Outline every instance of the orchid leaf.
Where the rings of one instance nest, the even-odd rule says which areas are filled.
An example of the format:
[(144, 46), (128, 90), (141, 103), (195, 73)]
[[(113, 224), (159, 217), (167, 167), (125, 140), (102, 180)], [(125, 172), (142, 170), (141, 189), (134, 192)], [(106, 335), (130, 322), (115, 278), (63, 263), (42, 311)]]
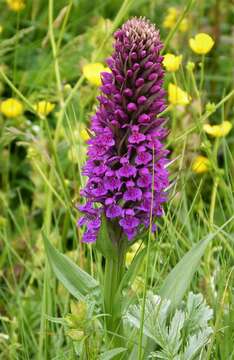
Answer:
[(50, 264), (57, 278), (72, 295), (79, 300), (83, 300), (86, 296), (93, 292), (98, 286), (98, 282), (91, 276), (74, 263), (73, 261), (63, 254), (60, 253), (49, 241), (44, 234), (44, 244), (46, 253)]
[(188, 289), (192, 280), (194, 274), (197, 270), (201, 259), (207, 247), (207, 246), (217, 233), (211, 233), (204, 239), (199, 242), (189, 251), (185, 255), (169, 274), (164, 281), (162, 286), (159, 292), (159, 294), (163, 299), (167, 299), (171, 301), (171, 307), (174, 308), (179, 305), (183, 298), (187, 289)]

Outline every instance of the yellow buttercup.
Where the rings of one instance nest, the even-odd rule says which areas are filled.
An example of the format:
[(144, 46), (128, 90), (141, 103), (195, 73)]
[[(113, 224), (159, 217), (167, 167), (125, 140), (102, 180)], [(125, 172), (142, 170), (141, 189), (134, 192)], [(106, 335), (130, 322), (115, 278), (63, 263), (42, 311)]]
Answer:
[(100, 86), (101, 84), (101, 80), (100, 73), (105, 71), (109, 72), (111, 71), (107, 68), (101, 63), (90, 63), (85, 65), (84, 64), (83, 70), (82, 68), (84, 77), (88, 80), (89, 83), (96, 86)]
[(194, 173), (201, 174), (209, 171), (210, 167), (210, 163), (209, 159), (204, 156), (200, 155), (198, 155), (194, 160), (192, 166), (192, 170)]
[[(180, 14), (179, 10), (177, 8), (173, 7), (169, 7), (168, 10), (167, 14), (163, 22), (163, 27), (168, 29), (172, 29), (176, 24), (178, 17)], [(186, 32), (188, 30), (189, 24), (187, 19), (185, 18), (184, 18), (179, 25), (178, 29), (182, 32)]]
[(48, 101), (43, 100), (41, 101), (40, 101), (34, 105), (34, 110), (39, 114), (43, 116), (47, 116), (50, 112), (51, 113), (55, 106), (56, 105)]
[(177, 9), (173, 7), (169, 7), (168, 10), (167, 14), (163, 22), (163, 27), (165, 28), (169, 28), (169, 29), (173, 27), (175, 25), (177, 14), (178, 16), (178, 11)]
[(170, 72), (174, 72), (178, 70), (181, 64), (182, 60), (182, 55), (177, 56), (173, 54), (169, 53), (166, 53), (164, 57), (163, 64), (165, 66), (166, 70)]
[(189, 39), (189, 44), (191, 48), (194, 52), (198, 54), (203, 55), (207, 54), (212, 48), (214, 44), (214, 41), (208, 34), (204, 33), (199, 33), (193, 38)]
[(17, 12), (23, 10), (25, 7), (25, 1), (23, 0), (7, 0), (7, 3), (10, 10)]
[(223, 137), (227, 135), (230, 131), (232, 128), (232, 123), (228, 121), (225, 121), (218, 125), (214, 125), (206, 124), (203, 126), (204, 131), (211, 136), (214, 137), (218, 138), (219, 137)]
[(5, 115), (6, 117), (11, 118), (17, 117), (23, 114), (24, 109), (23, 108), (23, 104), (18, 100), (14, 98), (9, 98), (9, 99), (2, 101), (0, 105), (0, 109), (1, 113)]
[(188, 19), (184, 18), (181, 22), (179, 26), (179, 30), (182, 32), (186, 32), (188, 30), (189, 26), (189, 24)]
[(183, 90), (178, 86), (177, 86), (174, 84), (170, 83), (168, 89), (168, 94), (169, 102), (173, 105), (181, 105), (183, 106), (188, 105), (191, 100), (191, 98), (188, 93)]

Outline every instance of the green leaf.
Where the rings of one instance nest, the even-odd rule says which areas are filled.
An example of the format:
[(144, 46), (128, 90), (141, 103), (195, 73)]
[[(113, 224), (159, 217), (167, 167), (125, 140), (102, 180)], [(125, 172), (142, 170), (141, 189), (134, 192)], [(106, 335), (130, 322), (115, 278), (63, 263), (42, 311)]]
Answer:
[(112, 258), (116, 257), (117, 253), (117, 249), (114, 246), (111, 240), (110, 232), (109, 231), (107, 221), (105, 215), (102, 215), (102, 220), (100, 229), (98, 235), (97, 239), (96, 244), (97, 249), (102, 253), (105, 258)]
[(177, 306), (181, 301), (183, 299), (184, 295), (190, 284), (194, 274), (198, 267), (200, 260), (204, 253), (206, 248), (209, 243), (214, 237), (217, 233), (212, 233), (202, 240), (197, 244), (189, 251), (185, 255), (169, 274), (164, 281), (159, 293), (162, 298), (169, 299), (171, 302), (171, 307), (173, 308)]
[(120, 348), (116, 348), (112, 350), (110, 350), (105, 352), (100, 355), (100, 360), (109, 360), (116, 356), (117, 355), (127, 350), (126, 348), (118, 347)]
[(99, 286), (98, 282), (91, 276), (79, 267), (74, 263), (66, 256), (62, 254), (52, 245), (44, 234), (43, 234), (45, 250), (50, 264), (57, 278), (72, 295), (79, 300), (82, 300), (96, 288)]

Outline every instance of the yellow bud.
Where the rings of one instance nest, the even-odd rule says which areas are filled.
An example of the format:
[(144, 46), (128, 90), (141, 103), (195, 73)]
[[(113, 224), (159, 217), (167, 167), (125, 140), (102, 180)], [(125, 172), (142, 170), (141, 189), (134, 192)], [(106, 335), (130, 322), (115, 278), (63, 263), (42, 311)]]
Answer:
[(181, 105), (183, 106), (188, 105), (191, 100), (191, 98), (188, 94), (188, 93), (184, 91), (179, 87), (171, 83), (170, 83), (168, 88), (168, 92), (169, 102), (173, 105)]
[(52, 103), (44, 100), (37, 102), (33, 107), (34, 109), (39, 115), (46, 116), (54, 110), (55, 104)]
[(200, 54), (207, 54), (212, 48), (214, 44), (214, 41), (208, 34), (204, 33), (198, 33), (194, 38), (190, 38), (189, 40), (189, 44), (191, 48), (195, 53)]
[(215, 103), (208, 102), (206, 105), (206, 112), (211, 113), (215, 112), (216, 108), (216, 107)]
[(178, 70), (180, 66), (182, 59), (182, 55), (177, 56), (169, 53), (164, 56), (163, 65), (165, 66), (166, 70), (170, 72), (174, 72)]
[(188, 61), (186, 67), (187, 70), (192, 72), (193, 71), (195, 67), (195, 63), (190, 61)]
[(70, 180), (66, 179), (64, 179), (64, 183), (66, 187), (69, 187), (70, 185)]
[(23, 114), (23, 104), (18, 100), (14, 98), (9, 98), (9, 99), (2, 101), (2, 103), (0, 105), (0, 110), (6, 117), (11, 118), (17, 117)]
[(64, 91), (67, 96), (70, 92), (71, 92), (72, 88), (70, 84), (68, 83), (64, 85)]
[(39, 157), (39, 154), (36, 148), (31, 146), (29, 146), (27, 150), (27, 158), (30, 159), (34, 159)]
[(201, 155), (198, 155), (194, 160), (192, 166), (192, 170), (194, 173), (201, 174), (209, 171), (210, 167), (210, 163), (209, 159)]
[(231, 122), (227, 121), (225, 121), (218, 125), (213, 125), (207, 124), (203, 125), (203, 128), (206, 133), (213, 137), (217, 137), (215, 138), (221, 137), (225, 137), (231, 131), (232, 127), (232, 126)]

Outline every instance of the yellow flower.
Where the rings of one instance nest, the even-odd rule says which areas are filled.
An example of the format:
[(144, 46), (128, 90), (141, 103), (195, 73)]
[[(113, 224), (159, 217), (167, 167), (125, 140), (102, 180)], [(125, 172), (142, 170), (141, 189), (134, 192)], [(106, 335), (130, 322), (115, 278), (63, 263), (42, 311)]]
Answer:
[(189, 26), (189, 24), (188, 19), (184, 18), (181, 22), (179, 26), (179, 30), (182, 32), (186, 32), (188, 30)]
[(220, 125), (213, 125), (207, 124), (203, 125), (203, 128), (206, 133), (213, 137), (219, 138), (217, 137), (223, 137), (227, 135), (230, 131), (232, 129), (232, 125), (231, 122), (227, 121), (223, 121)]
[[(173, 28), (176, 24), (179, 15), (179, 11), (178, 9), (174, 7), (170, 7), (168, 10), (168, 12), (163, 22), (163, 27), (169, 29)], [(188, 30), (189, 24), (187, 19), (185, 17), (181, 22), (178, 29), (182, 32), (186, 32)]]
[(204, 33), (199, 33), (193, 38), (189, 39), (189, 44), (191, 48), (195, 53), (200, 54), (207, 54), (212, 48), (214, 44), (214, 41), (208, 34)]
[(178, 70), (180, 66), (182, 59), (182, 55), (177, 56), (169, 53), (168, 53), (164, 56), (163, 65), (165, 66), (166, 70), (170, 72), (174, 72)]
[(86, 129), (82, 129), (80, 133), (82, 139), (85, 141), (89, 140), (90, 138), (89, 134)]
[(39, 114), (43, 116), (47, 116), (48, 114), (52, 112), (55, 106), (55, 104), (49, 102), (44, 100), (43, 100), (41, 101), (40, 101), (33, 106), (34, 110)]
[(23, 104), (18, 100), (14, 98), (9, 98), (9, 99), (2, 101), (2, 103), (0, 105), (0, 111), (7, 117), (12, 118), (17, 117), (23, 114)]
[(3, 28), (0, 24), (0, 35), (3, 31)]
[(105, 71), (110, 72), (110, 71), (108, 68), (104, 67), (104, 65), (100, 63), (90, 63), (85, 65), (84, 64), (83, 70), (82, 68), (84, 77), (88, 80), (89, 83), (96, 86), (100, 86), (101, 84), (101, 80), (100, 73)]
[(168, 10), (168, 12), (163, 22), (163, 27), (166, 28), (170, 29), (173, 28), (176, 22), (176, 21), (178, 14), (178, 10), (174, 7), (169, 7)]
[(25, 8), (25, 4), (24, 0), (7, 0), (7, 3), (10, 10), (17, 12), (23, 10)]
[(173, 105), (180, 105), (184, 106), (190, 103), (191, 98), (188, 94), (188, 93), (184, 91), (179, 87), (171, 83), (170, 83), (168, 88), (168, 92), (169, 102)]
[(192, 169), (194, 173), (201, 174), (209, 171), (210, 166), (210, 162), (209, 159), (201, 155), (198, 155), (194, 160), (192, 165)]

